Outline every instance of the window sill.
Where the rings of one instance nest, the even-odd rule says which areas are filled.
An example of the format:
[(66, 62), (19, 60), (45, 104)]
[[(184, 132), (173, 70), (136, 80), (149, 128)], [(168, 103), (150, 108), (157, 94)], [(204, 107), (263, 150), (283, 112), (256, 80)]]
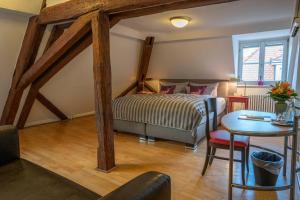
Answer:
[[(261, 86), (257, 85), (248, 85), (247, 83), (246, 88), (271, 88), (271, 86), (269, 85), (265, 85)], [(240, 85), (238, 85), (237, 88), (243, 88), (246, 86), (242, 84)]]

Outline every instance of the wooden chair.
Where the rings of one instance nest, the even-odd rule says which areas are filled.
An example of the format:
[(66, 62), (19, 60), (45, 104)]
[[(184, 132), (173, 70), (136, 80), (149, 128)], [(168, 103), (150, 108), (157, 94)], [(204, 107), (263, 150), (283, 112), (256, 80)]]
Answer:
[[(207, 147), (206, 158), (202, 172), (202, 176), (204, 176), (208, 165), (211, 165), (214, 159), (214, 158), (224, 160), (229, 160), (229, 158), (221, 157), (216, 155), (217, 149), (224, 149), (229, 150), (230, 144), (230, 132), (223, 130), (217, 130), (217, 115), (216, 102), (216, 98), (210, 98), (205, 101), (206, 117), (206, 127)], [(247, 172), (249, 172), (249, 157), (250, 141), (249, 137), (245, 136), (235, 136), (234, 149), (236, 151), (241, 151), (241, 160), (233, 160), (236, 162), (241, 162), (242, 166), (241, 168), (242, 174), (242, 180), (245, 185), (245, 171), (247, 166)], [(211, 129), (210, 122), (210, 117), (212, 112), (213, 114), (213, 124)]]

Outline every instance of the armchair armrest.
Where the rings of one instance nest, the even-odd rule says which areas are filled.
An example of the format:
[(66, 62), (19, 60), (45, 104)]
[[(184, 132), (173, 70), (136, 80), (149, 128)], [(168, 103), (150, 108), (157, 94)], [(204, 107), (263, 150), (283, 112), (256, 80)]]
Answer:
[(12, 161), (20, 158), (19, 143), (18, 131), (15, 127), (11, 126), (0, 126), (0, 166)]
[(170, 200), (171, 198), (171, 184), (170, 177), (166, 175), (156, 172), (148, 172), (146, 173), (141, 175), (132, 180), (104, 197), (100, 199), (103, 200), (114, 200), (118, 199), (127, 200)]

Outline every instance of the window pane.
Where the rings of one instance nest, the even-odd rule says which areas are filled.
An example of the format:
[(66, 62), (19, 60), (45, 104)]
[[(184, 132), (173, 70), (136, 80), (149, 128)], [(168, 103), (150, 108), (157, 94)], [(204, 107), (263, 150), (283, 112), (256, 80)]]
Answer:
[(243, 65), (242, 80), (245, 81), (256, 81), (258, 80), (259, 68), (259, 64), (245, 64)]
[(242, 80), (245, 81), (256, 81), (258, 80), (259, 72), (259, 60), (260, 48), (258, 47), (246, 47), (248, 48), (243, 48), (243, 55), (242, 74)]
[(283, 60), (284, 46), (282, 45), (275, 45), (271, 46), (266, 46), (265, 49), (265, 54), (264, 73), (264, 80), (267, 81), (281, 81), (282, 73)]

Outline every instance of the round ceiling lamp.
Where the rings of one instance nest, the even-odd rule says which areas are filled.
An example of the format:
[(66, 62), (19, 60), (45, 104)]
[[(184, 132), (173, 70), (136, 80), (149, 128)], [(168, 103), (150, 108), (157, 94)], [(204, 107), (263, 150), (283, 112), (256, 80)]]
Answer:
[(183, 28), (185, 27), (190, 23), (191, 19), (190, 17), (182, 16), (176, 16), (178, 17), (174, 17), (170, 18), (170, 20), (173, 26), (177, 28)]

